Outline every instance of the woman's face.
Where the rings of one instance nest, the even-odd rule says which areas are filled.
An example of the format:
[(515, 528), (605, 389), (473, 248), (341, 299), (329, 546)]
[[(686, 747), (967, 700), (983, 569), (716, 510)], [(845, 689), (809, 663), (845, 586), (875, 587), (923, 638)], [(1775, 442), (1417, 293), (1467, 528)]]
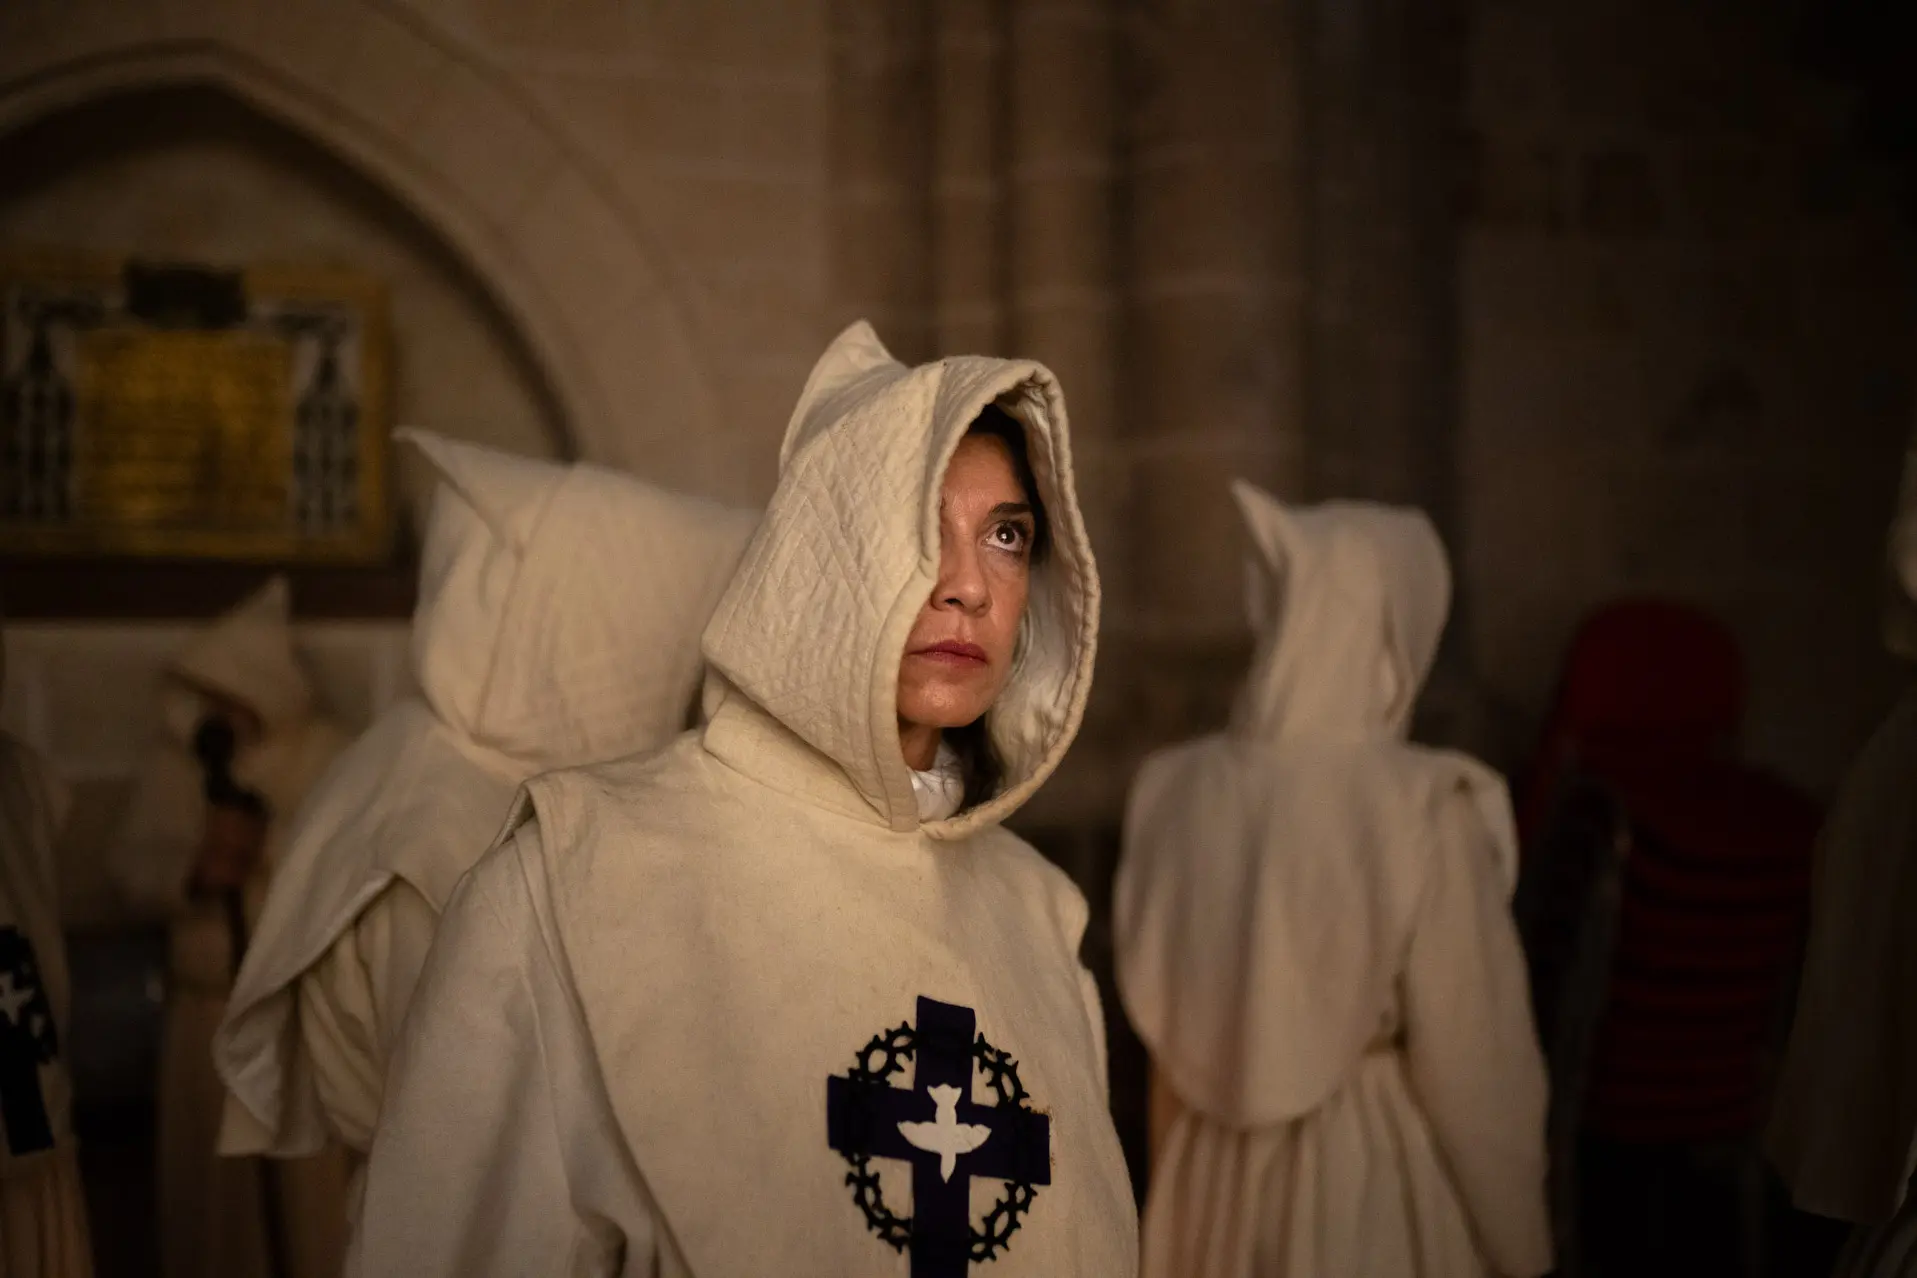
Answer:
[(941, 562), (938, 579), (908, 638), (899, 674), (897, 706), (908, 761), (920, 769), (929, 766), (939, 730), (964, 726), (981, 717), (1007, 683), (1028, 595), (1031, 551), (1037, 525), (1028, 494), (1021, 488), (1007, 443), (987, 434), (964, 437), (945, 472), (940, 506)]
[(236, 745), (240, 749), (244, 750), (258, 743), (264, 735), (264, 726), (259, 716), (252, 708), (228, 695), (191, 679), (177, 678), (179, 685), (199, 699), (201, 704), (199, 709), (200, 719), (215, 717), (223, 719), (233, 731)]

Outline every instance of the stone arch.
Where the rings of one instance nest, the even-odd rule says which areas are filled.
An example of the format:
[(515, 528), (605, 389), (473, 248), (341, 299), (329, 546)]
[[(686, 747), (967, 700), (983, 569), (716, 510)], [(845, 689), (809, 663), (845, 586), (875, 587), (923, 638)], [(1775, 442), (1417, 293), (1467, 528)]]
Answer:
[(0, 5), (0, 134), (98, 98), (167, 85), (210, 84), (312, 140), (377, 183), (439, 235), (494, 296), (542, 367), (579, 456), (703, 488), (708, 475), (660, 470), (685, 450), (648, 444), (719, 425), (718, 395), (700, 356), (685, 291), (636, 218), (534, 105), (479, 57), (401, 8), (371, 0), (276, 0), (275, 4), (160, 6), (141, 0), (82, 0), (74, 5)]

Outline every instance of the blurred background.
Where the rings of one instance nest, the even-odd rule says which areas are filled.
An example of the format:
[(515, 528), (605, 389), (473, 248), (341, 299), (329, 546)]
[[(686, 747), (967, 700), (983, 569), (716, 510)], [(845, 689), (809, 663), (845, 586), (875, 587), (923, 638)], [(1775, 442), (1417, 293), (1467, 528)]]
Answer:
[[(1081, 881), (1097, 915), (1087, 955), (1108, 969), (1107, 901), (1124, 786), (1146, 750), (1219, 725), (1248, 651), (1230, 477), (1245, 476), (1289, 498), (1364, 497), (1430, 510), (1454, 556), (1455, 616), (1419, 729), (1524, 778), (1553, 711), (1573, 634), (1603, 606), (1632, 597), (1673, 601), (1725, 627), (1742, 681), (1732, 724), (1741, 761), (1820, 806), (1904, 681), (1884, 643), (1885, 543), (1913, 418), (1911, 356), (1917, 348), (1917, 57), (1899, 6), (1867, 0), (94, 0), (90, 0), (0, 4), (0, 395), (15, 434), (87, 419), (147, 440), (158, 402), (291, 422), (301, 479), (314, 503), (290, 538), (228, 510), (196, 541), (129, 533), (154, 493), (97, 455), (66, 457), (92, 503), (48, 508), (17, 482), (0, 508), (6, 728), (39, 750), (77, 797), (60, 856), (76, 973), (75, 1060), (104, 1273), (146, 1273), (146, 1123), (161, 942), (99, 869), (160, 723), (159, 672), (195, 626), (286, 570), (302, 653), (331, 715), (356, 729), (402, 692), (425, 470), (382, 438), (407, 423), (537, 456), (598, 460), (680, 488), (751, 503), (770, 495), (784, 421), (814, 357), (844, 324), (864, 316), (903, 360), (974, 351), (1036, 356), (1061, 376), (1107, 604), (1096, 691), (1078, 747), (1019, 823)], [(1119, 1024), (1114, 1103), (1135, 1153), (1143, 1068)], [(271, 344), (292, 374), (260, 380), (258, 354)]]

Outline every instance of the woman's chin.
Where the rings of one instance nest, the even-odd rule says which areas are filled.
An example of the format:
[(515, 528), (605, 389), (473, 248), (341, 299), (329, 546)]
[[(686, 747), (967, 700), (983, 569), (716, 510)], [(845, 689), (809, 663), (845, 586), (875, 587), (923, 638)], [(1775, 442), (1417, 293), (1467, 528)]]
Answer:
[(909, 691), (902, 689), (897, 709), (900, 719), (905, 722), (943, 729), (964, 727), (978, 719), (990, 707), (991, 697), (975, 687), (922, 686)]

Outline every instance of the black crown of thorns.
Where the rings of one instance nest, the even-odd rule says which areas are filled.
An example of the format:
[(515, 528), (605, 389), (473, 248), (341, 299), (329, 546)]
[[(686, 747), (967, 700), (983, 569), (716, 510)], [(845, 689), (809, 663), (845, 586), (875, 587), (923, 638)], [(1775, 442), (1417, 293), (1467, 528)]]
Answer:
[[(880, 1178), (866, 1154), (842, 1153), (852, 1168), (845, 1179), (870, 1231), (901, 1253), (911, 1244), (913, 1218), (896, 1214), (886, 1203)], [(986, 1214), (980, 1226), (969, 1230), (968, 1261), (994, 1260), (1007, 1249), (1036, 1196), (1036, 1185), (1016, 1179)], [(859, 1052), (847, 1078), (854, 1083), (880, 1085), (903, 1071), (915, 1055), (917, 1035), (908, 1022), (874, 1036)], [(991, 1045), (981, 1032), (971, 1045), (971, 1058), (994, 1092), (998, 1106), (1030, 1112), (1029, 1095), (1020, 1078), (1016, 1061), (1008, 1053)]]

